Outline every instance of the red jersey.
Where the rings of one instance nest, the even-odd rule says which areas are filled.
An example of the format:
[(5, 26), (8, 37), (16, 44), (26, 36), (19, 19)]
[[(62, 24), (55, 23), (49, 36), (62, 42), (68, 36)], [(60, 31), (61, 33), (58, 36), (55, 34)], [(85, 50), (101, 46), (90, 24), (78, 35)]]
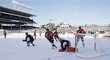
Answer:
[(76, 33), (84, 33), (86, 32), (82, 29), (80, 29), (76, 31), (78, 32)]
[(45, 31), (45, 36), (46, 38), (53, 37), (53, 33), (51, 31), (47, 31), (46, 33)]

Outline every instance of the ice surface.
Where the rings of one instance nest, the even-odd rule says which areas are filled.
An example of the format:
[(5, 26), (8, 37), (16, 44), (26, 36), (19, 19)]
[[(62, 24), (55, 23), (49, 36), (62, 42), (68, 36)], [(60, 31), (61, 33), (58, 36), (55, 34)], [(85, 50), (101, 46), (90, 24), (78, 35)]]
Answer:
[[(75, 53), (69, 52), (58, 52), (58, 50), (59, 48), (60, 49), (60, 43), (55, 41), (55, 43), (58, 47), (58, 48), (53, 50), (50, 43), (49, 44), (48, 40), (45, 39), (44, 36), (39, 37), (38, 35), (37, 38), (34, 43), (35, 43), (36, 46), (27, 47), (25, 42), (22, 42), (23, 38), (24, 40), (25, 34), (21, 33), (20, 34), (14, 33), (16, 34), (10, 34), (6, 37), (8, 38), (3, 38), (3, 36), (0, 36), (0, 60), (87, 60), (82, 58), (80, 58), (75, 56)], [(78, 48), (79, 48), (79, 52), (86, 52), (95, 50), (93, 48), (93, 41), (94, 43), (93, 39), (85, 38), (85, 43), (86, 47), (83, 48), (82, 45), (81, 41), (79, 41)], [(101, 41), (103, 46), (105, 50), (109, 52), (109, 54), (107, 55), (103, 55), (105, 56), (98, 57), (91, 59), (87, 59), (88, 60), (109, 60), (110, 54), (110, 39), (104, 40), (102, 39)], [(60, 37), (66, 37), (64, 38), (70, 40), (71, 43), (74, 48), (74, 38), (71, 37), (74, 35), (70, 35), (66, 36), (60, 35)]]

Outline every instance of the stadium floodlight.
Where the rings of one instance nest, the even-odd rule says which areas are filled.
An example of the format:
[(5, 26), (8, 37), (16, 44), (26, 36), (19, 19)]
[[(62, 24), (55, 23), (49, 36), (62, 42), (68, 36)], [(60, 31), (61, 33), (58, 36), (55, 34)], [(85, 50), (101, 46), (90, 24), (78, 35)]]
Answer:
[(16, 2), (18, 1), (13, 0), (13, 4), (19, 6), (32, 10), (32, 7), (24, 4), (22, 3)]

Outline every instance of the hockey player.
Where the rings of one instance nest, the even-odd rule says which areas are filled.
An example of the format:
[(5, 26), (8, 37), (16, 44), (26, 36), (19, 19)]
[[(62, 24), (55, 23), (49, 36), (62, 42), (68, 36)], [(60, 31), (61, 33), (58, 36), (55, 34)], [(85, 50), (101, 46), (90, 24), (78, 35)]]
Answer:
[(36, 40), (36, 29), (34, 32), (34, 37)]
[(57, 48), (55, 44), (54, 43), (53, 35), (52, 31), (49, 31), (49, 29), (46, 29), (45, 35), (45, 39), (46, 37), (47, 39), (52, 45), (52, 49), (54, 49), (54, 47)]
[(66, 48), (71, 46), (71, 45), (70, 41), (65, 39), (60, 38), (59, 40), (61, 44), (61, 49), (64, 51), (68, 49)]
[(54, 35), (55, 40), (58, 41), (59, 39), (59, 38), (57, 30), (55, 30)]
[(25, 40), (22, 41), (26, 41), (28, 47), (29, 46), (30, 46), (31, 43), (33, 47), (34, 46), (36, 45), (33, 43), (34, 39), (32, 35), (31, 35), (26, 32), (25, 34), (26, 34)]
[(84, 42), (84, 38), (85, 34), (84, 36), (85, 32), (84, 29), (80, 28), (82, 27), (80, 25), (79, 28), (77, 31), (76, 35), (77, 39), (76, 37), (77, 42), (76, 40), (76, 47), (79, 41), (80, 38), (81, 40), (84, 48), (85, 46)]
[(3, 34), (4, 34), (4, 38), (6, 38), (7, 33), (4, 29)]
[(78, 49), (74, 47), (71, 47), (71, 44), (69, 40), (64, 39), (60, 38), (59, 40), (61, 44), (61, 49), (59, 49), (59, 52), (65, 52), (63, 51), (70, 52), (74, 52), (78, 51)]

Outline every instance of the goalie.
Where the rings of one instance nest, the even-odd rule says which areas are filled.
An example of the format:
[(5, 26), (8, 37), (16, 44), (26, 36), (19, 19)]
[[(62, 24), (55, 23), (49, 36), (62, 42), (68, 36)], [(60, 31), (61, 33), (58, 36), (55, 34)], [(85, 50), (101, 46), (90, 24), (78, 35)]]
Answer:
[(64, 40), (66, 39), (59, 38), (59, 40), (61, 44), (61, 49), (59, 49), (59, 52), (65, 52), (63, 51), (72, 52), (76, 52), (74, 51), (79, 50), (73, 47), (71, 47), (71, 44), (69, 40)]

